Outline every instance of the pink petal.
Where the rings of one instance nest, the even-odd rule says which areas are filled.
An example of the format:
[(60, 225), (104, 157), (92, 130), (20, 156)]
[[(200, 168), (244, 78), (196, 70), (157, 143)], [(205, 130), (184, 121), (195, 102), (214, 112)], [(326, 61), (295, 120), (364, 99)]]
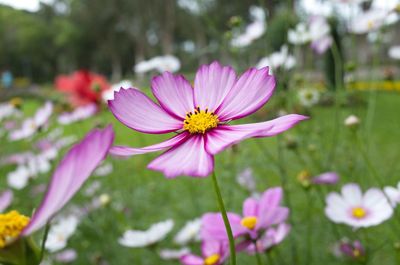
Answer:
[(113, 128), (109, 126), (102, 130), (96, 129), (92, 130), (81, 142), (72, 147), (59, 164), (52, 177), (44, 198), (37, 210), (33, 215), (29, 224), (21, 234), (27, 236), (38, 230), (42, 227), (62, 208), (63, 208), (88, 178), (94, 170), (106, 156), (114, 138)]
[(194, 92), (195, 106), (198, 106), (202, 109), (208, 108), (211, 111), (215, 111), (220, 105), (226, 96), (232, 88), (236, 81), (236, 76), (235, 72), (231, 67), (227, 66), (222, 66), (216, 61), (209, 65), (204, 65), (197, 71), (194, 83)]
[[(220, 213), (208, 213), (202, 216), (202, 221), (201, 236), (202, 240), (228, 240), (227, 234), (224, 223), (223, 219)], [(247, 229), (242, 226), (240, 222), (241, 222), (241, 217), (237, 214), (227, 212), (228, 218), (232, 231), (234, 237), (237, 237), (246, 233)]]
[(112, 155), (124, 157), (136, 155), (153, 152), (161, 151), (179, 144), (187, 138), (188, 138), (189, 134), (185, 132), (183, 132), (163, 142), (149, 146), (141, 148), (133, 148), (125, 146), (115, 146), (111, 147), (110, 152)]
[(283, 116), (276, 119), (264, 122), (258, 123), (238, 125), (222, 125), (210, 131), (206, 135), (207, 139), (206, 142), (206, 146), (207, 152), (213, 155), (218, 153), (230, 146), (246, 139), (254, 137), (269, 137), (283, 132), (289, 129), (299, 122), (303, 120), (308, 119), (308, 117), (296, 114), (292, 114)]
[(203, 258), (200, 257), (195, 255), (189, 254), (187, 255), (183, 255), (185, 256), (181, 257), (180, 262), (185, 265), (204, 265), (204, 263)]
[(193, 89), (188, 81), (181, 75), (177, 75), (175, 76), (168, 72), (164, 72), (162, 75), (154, 77), (152, 80), (152, 91), (154, 95), (157, 99), (162, 107), (171, 114), (183, 119), (185, 119), (186, 113), (194, 110), (195, 106), (193, 100)]
[(238, 80), (223, 101), (216, 113), (221, 121), (224, 121), (236, 119), (249, 115), (253, 113), (263, 106), (266, 103), (273, 93), (276, 83), (275, 78), (268, 73), (268, 67), (259, 70), (255, 68), (251, 68), (244, 73)]
[(243, 206), (243, 215), (244, 217), (248, 216), (252, 216), (257, 217), (258, 215), (258, 201), (253, 198), (248, 198), (244, 201)]
[(193, 135), (184, 141), (172, 148), (155, 159), (148, 165), (148, 168), (154, 170), (163, 172), (167, 178), (173, 178), (182, 175), (197, 177), (206, 177), (213, 171), (214, 165), (214, 160), (213, 156), (207, 153), (204, 147), (205, 143), (203, 135)]
[(277, 207), (274, 209), (270, 209), (262, 214), (261, 215), (257, 224), (257, 228), (266, 228), (270, 226), (284, 222), (288, 217), (289, 213), (289, 209), (285, 207)]
[(220, 254), (221, 249), (221, 245), (220, 241), (214, 240), (206, 240), (202, 242), (201, 248), (203, 257), (207, 257), (212, 255), (215, 254)]
[(132, 88), (130, 89), (122, 89), (115, 93), (114, 100), (109, 100), (108, 104), (111, 111), (118, 120), (128, 127), (141, 132), (148, 133), (155, 133), (155, 134), (172, 132), (182, 128), (183, 126), (183, 121), (173, 117), (166, 112), (143, 93), (136, 89)]
[(260, 227), (264, 227), (270, 224), (271, 223), (271, 219), (275, 213), (275, 210), (279, 205), (282, 199), (282, 188), (278, 187), (274, 188), (271, 188), (264, 192), (259, 202), (259, 221), (257, 224), (257, 228)]
[(10, 190), (5, 190), (0, 196), (0, 213), (1, 213), (6, 209), (8, 208), (11, 203), (13, 199), (13, 192)]

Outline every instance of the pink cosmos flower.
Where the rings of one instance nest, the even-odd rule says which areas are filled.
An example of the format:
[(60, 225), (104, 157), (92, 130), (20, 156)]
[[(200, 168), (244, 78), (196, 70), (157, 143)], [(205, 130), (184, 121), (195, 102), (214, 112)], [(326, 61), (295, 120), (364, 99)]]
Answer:
[[(244, 235), (246, 244), (258, 239), (262, 234), (262, 232), (274, 225), (284, 222), (287, 218), (289, 213), (289, 209), (280, 205), (282, 198), (282, 190), (279, 186), (275, 188), (271, 188), (265, 191), (259, 200), (252, 198), (246, 199), (243, 204), (243, 216), (232, 213), (228, 213), (228, 217), (232, 230), (233, 236), (236, 238)], [(211, 213), (203, 215), (202, 222), (201, 236), (203, 240), (207, 240), (211, 239), (218, 240), (226, 240), (228, 239), (221, 214), (217, 213)]]
[(65, 206), (68, 202), (79, 189), (97, 166), (106, 156), (114, 138), (114, 134), (111, 125), (105, 129), (101, 130), (97, 129), (92, 130), (82, 141), (71, 148), (55, 170), (43, 200), (40, 205), (34, 213), (31, 219), (18, 213), (17, 211), (12, 211), (5, 214), (0, 214), (0, 217), (12, 223), (1, 225), (7, 225), (15, 230), (11, 235), (3, 229), (0, 235), (0, 249), (6, 245), (10, 244), (20, 236), (25, 237), (30, 235), (45, 226), (54, 215)]
[(6, 209), (8, 208), (11, 203), (13, 199), (13, 192), (10, 190), (6, 190), (0, 194), (0, 213), (1, 213)]
[(366, 253), (364, 248), (360, 241), (356, 240), (352, 242), (346, 239), (345, 239), (340, 242), (339, 247), (340, 254), (342, 254), (350, 258), (357, 260), (363, 259), (364, 258)]
[(312, 178), (312, 182), (315, 184), (323, 185), (327, 185), (336, 184), (339, 180), (339, 175), (335, 172), (326, 172)]
[(275, 135), (287, 130), (307, 117), (295, 114), (288, 115), (266, 122), (238, 125), (229, 125), (230, 121), (245, 117), (253, 113), (263, 106), (272, 95), (275, 87), (275, 78), (269, 74), (268, 67), (258, 70), (252, 67), (238, 78), (233, 69), (227, 66), (221, 66), (217, 61), (209, 65), (203, 65), (196, 74), (194, 87), (181, 75), (174, 75), (168, 72), (153, 78), (151, 86), (152, 92), (159, 103), (159, 106), (138, 89), (125, 89), (115, 93), (114, 100), (108, 101), (109, 108), (117, 119), (128, 127), (143, 133), (158, 134), (177, 132), (175, 136), (163, 142), (142, 148), (132, 148), (124, 146), (114, 146), (110, 151), (113, 155), (124, 156), (129, 156), (164, 150), (168, 150), (148, 165), (149, 169), (160, 171), (170, 178), (182, 175), (186, 175), (198, 177), (206, 177), (213, 171), (215, 155), (231, 145), (252, 137), (267, 137)]
[(184, 255), (180, 260), (182, 264), (187, 265), (220, 265), (224, 263), (229, 254), (228, 246), (227, 246), (226, 242), (211, 240), (213, 241), (204, 241), (201, 248), (202, 252), (202, 257), (196, 255), (190, 254)]
[(267, 229), (265, 233), (257, 240), (255, 244), (250, 243), (248, 240), (238, 244), (237, 249), (238, 251), (244, 250), (250, 254), (255, 254), (257, 246), (257, 252), (263, 253), (267, 250), (269, 250), (283, 241), (289, 233), (291, 229), (291, 226), (285, 223), (280, 223), (276, 228), (272, 227)]

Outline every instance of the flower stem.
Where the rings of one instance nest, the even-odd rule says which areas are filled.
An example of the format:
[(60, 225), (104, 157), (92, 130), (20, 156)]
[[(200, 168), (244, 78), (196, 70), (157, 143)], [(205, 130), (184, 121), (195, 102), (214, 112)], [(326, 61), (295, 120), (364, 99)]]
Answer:
[(231, 262), (229, 263), (232, 265), (236, 265), (236, 257), (235, 244), (233, 236), (232, 231), (227, 215), (223, 200), (221, 194), (217, 179), (215, 172), (216, 171), (213, 171), (212, 176), (213, 184), (215, 192), (218, 202), (221, 214), (222, 215), (225, 227), (228, 237), (229, 241), (230, 253), (230, 258)]
[(47, 223), (45, 229), (43, 238), (41, 246), (40, 254), (39, 259), (39, 263), (41, 263), (43, 259), (44, 255), (45, 248), (45, 244), (47, 240), (48, 234), (50, 229), (50, 225), (51, 224)]
[(253, 242), (255, 249), (255, 255), (257, 263), (257, 265), (262, 265), (262, 263), (261, 258), (257, 249), (257, 245), (256, 241), (253, 241)]

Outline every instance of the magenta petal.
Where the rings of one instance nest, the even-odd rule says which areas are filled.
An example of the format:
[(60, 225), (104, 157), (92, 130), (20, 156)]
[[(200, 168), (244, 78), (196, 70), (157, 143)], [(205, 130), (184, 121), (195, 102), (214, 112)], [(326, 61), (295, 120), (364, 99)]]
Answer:
[(6, 209), (8, 208), (11, 203), (13, 199), (13, 192), (10, 190), (5, 190), (0, 196), (0, 213), (1, 213)]
[(276, 214), (276, 210), (281, 202), (282, 198), (282, 188), (278, 187), (274, 188), (271, 188), (264, 192), (259, 202), (259, 221), (257, 224), (257, 228), (264, 228), (267, 226), (271, 224), (271, 218), (272, 220), (274, 218), (274, 214)]
[(206, 177), (213, 171), (214, 165), (214, 160), (213, 156), (207, 153), (205, 149), (205, 143), (203, 135), (193, 135), (172, 148), (155, 159), (148, 165), (148, 168), (154, 170), (163, 172), (167, 178), (173, 178), (182, 175), (197, 177)]
[[(202, 216), (202, 221), (201, 236), (202, 240), (228, 240), (228, 238), (223, 219), (220, 213), (208, 213)], [(247, 229), (240, 224), (241, 220), (240, 216), (236, 214), (227, 212), (228, 219), (232, 229), (233, 237), (237, 237), (246, 233)]]
[(202, 109), (208, 108), (211, 111), (215, 111), (220, 105), (226, 96), (232, 88), (236, 81), (236, 76), (235, 72), (231, 67), (227, 66), (222, 66), (216, 61), (209, 65), (204, 65), (197, 71), (194, 83), (194, 92), (195, 106), (198, 106)]
[(289, 213), (289, 209), (285, 207), (277, 207), (274, 209), (270, 209), (261, 216), (260, 219), (259, 223), (257, 225), (258, 228), (266, 228), (270, 226), (284, 222), (288, 217)]
[(111, 155), (124, 157), (136, 155), (153, 152), (161, 151), (179, 144), (187, 138), (189, 134), (185, 132), (183, 132), (163, 142), (149, 146), (141, 148), (133, 148), (125, 146), (115, 146), (111, 147), (110, 152)]
[(180, 120), (171, 116), (142, 92), (133, 88), (128, 89), (122, 89), (118, 92), (115, 92), (114, 100), (109, 100), (108, 104), (111, 111), (118, 120), (130, 128), (145, 133), (155, 133), (155, 134), (172, 132), (181, 129), (183, 126), (183, 120)]
[(267, 68), (263, 68), (259, 70), (255, 68), (251, 68), (242, 74), (223, 101), (216, 113), (221, 121), (224, 121), (236, 119), (249, 115), (253, 113), (263, 106), (266, 103), (273, 93), (276, 83), (275, 78), (268, 73), (269, 69)]
[(257, 217), (258, 215), (258, 201), (253, 198), (248, 198), (244, 201), (243, 206), (243, 215), (244, 217), (251, 216)]
[(294, 114), (283, 116), (276, 119), (264, 122), (258, 123), (238, 125), (221, 125), (214, 129), (210, 131), (206, 134), (206, 148), (208, 153), (214, 155), (222, 151), (226, 148), (232, 145), (249, 138), (256, 137), (266, 137), (273, 136), (277, 134), (281, 133), (289, 129), (295, 125), (299, 122), (303, 120), (308, 119), (308, 117), (302, 115)]
[[(241, 128), (236, 126), (222, 125), (210, 131), (206, 135), (206, 149), (208, 153), (214, 155), (222, 151), (232, 145), (251, 137), (256, 136), (257, 131), (252, 130), (248, 130), (245, 128)], [(266, 130), (272, 129), (272, 125), (267, 124), (263, 127), (265, 131)]]
[(92, 130), (81, 142), (72, 147), (59, 164), (55, 170), (43, 200), (37, 210), (33, 215), (29, 224), (21, 234), (27, 236), (40, 229), (62, 208), (63, 208), (88, 178), (93, 171), (106, 156), (114, 138), (113, 128), (109, 126), (103, 130), (97, 129)]
[(168, 72), (166, 72), (161, 75), (153, 78), (151, 87), (154, 95), (158, 100), (161, 106), (170, 113), (185, 120), (186, 113), (194, 110), (195, 106), (193, 100), (193, 89), (188, 81), (181, 75), (177, 75), (175, 76)]
[(200, 257), (192, 254), (189, 254), (185, 255), (180, 258), (180, 262), (185, 265), (204, 265), (204, 261), (203, 258)]
[(201, 248), (203, 257), (207, 257), (212, 255), (215, 254), (220, 254), (221, 248), (221, 244), (219, 241), (215, 240), (206, 240), (202, 242)]

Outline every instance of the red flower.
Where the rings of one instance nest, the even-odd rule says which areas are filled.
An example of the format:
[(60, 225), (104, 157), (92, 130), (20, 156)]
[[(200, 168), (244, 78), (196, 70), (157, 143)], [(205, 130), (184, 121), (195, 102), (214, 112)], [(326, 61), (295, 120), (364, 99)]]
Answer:
[(68, 94), (70, 98), (70, 103), (74, 106), (81, 106), (93, 103), (99, 103), (101, 98), (102, 91), (107, 90), (110, 86), (105, 77), (101, 75), (84, 70), (80, 70), (75, 72), (68, 76), (66, 75), (61, 75), (56, 78), (55, 83), (57, 90), (61, 91)]

